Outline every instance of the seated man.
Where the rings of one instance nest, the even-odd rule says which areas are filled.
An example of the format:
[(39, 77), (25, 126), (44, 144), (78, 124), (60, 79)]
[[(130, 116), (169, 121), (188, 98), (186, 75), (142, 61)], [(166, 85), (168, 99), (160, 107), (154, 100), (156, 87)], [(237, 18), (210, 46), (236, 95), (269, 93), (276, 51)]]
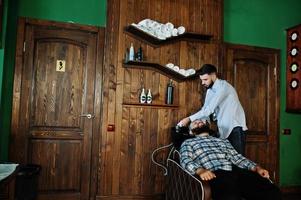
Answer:
[(242, 197), (247, 200), (277, 200), (281, 199), (280, 191), (270, 180), (268, 171), (260, 167), (260, 166), (239, 154), (237, 152), (231, 145), (228, 140), (216, 138), (209, 135), (210, 130), (208, 125), (200, 120), (197, 120), (191, 123), (191, 132), (197, 137), (185, 140), (180, 149), (181, 158), (180, 160), (182, 167), (192, 174), (197, 174), (203, 180), (208, 181), (211, 187), (212, 195), (214, 200), (241, 200)]

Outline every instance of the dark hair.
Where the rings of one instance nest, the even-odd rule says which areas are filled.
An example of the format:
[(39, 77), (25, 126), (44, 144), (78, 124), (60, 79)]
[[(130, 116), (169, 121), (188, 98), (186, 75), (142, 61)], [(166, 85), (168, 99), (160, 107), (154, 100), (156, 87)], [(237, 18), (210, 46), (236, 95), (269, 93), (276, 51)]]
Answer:
[(217, 73), (217, 70), (215, 66), (211, 64), (204, 64), (201, 68), (196, 71), (197, 74), (200, 75), (215, 73)]
[(189, 132), (189, 127), (185, 126), (179, 127), (181, 126), (175, 126), (177, 127), (172, 127), (171, 132), (171, 137), (174, 147), (178, 150), (180, 150), (180, 148), (183, 142), (188, 139), (196, 137), (194, 135), (190, 135)]

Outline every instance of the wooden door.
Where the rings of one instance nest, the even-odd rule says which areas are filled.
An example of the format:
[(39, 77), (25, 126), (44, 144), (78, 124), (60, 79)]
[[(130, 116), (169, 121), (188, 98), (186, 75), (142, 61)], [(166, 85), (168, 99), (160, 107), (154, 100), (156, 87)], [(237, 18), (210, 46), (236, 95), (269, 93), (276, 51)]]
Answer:
[(248, 130), (247, 134), (246, 157), (250, 158), (269, 170), (272, 178), (278, 181), (278, 163), (279, 157), (278, 153), (279, 139), (279, 60), (279, 50), (263, 48), (238, 45), (226, 45), (225, 55), (226, 61), (222, 73), (225, 77), (236, 89), (241, 102), (246, 114)]
[(21, 19), (19, 24), (16, 59), (13, 106), (12, 127), (11, 159), (20, 163), (33, 163), (41, 165), (42, 169), (39, 178), (39, 199), (88, 199), (90, 190), (90, 178), (94, 172), (90, 170), (92, 163), (91, 152), (93, 146), (92, 139), (97, 129), (92, 125), (99, 124), (99, 102), (100, 98), (99, 91), (100, 72), (96, 67), (99, 62), (97, 55), (99, 47), (97, 28), (80, 26), (58, 23)]

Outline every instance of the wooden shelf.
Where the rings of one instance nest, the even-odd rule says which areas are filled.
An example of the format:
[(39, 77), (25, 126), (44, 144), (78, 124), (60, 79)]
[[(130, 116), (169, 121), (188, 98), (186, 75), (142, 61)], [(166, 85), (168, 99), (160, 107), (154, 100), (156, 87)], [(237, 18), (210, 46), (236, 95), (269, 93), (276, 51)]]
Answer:
[(169, 108), (178, 109), (179, 107), (179, 105), (169, 104), (157, 104), (153, 103), (149, 104), (145, 103), (135, 103), (129, 102), (125, 102), (121, 105), (128, 107), (144, 107), (159, 108), (159, 109), (162, 108), (160, 109), (165, 108)]
[(126, 61), (128, 62), (123, 62), (123, 66), (126, 68), (131, 68), (144, 69), (153, 70), (158, 72), (178, 82), (180, 82), (188, 80), (192, 80), (198, 78), (198, 74), (194, 74), (190, 76), (185, 76), (169, 68), (159, 64), (150, 62), (142, 61)]
[(185, 32), (185, 33), (178, 36), (171, 37), (164, 40), (161, 40), (143, 31), (132, 25), (128, 25), (130, 26), (126, 26), (124, 29), (125, 32), (133, 37), (138, 39), (154, 47), (158, 47), (161, 45), (169, 44), (172, 43), (177, 42), (182, 40), (187, 41), (209, 41), (211, 40), (213, 36), (212, 35), (198, 34), (200, 33), (190, 32)]

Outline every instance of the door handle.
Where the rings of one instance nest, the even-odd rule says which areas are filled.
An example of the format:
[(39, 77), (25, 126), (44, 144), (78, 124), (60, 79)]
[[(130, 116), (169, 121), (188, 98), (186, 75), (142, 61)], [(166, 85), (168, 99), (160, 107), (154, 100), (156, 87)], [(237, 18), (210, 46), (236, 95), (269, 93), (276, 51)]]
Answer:
[(81, 114), (80, 117), (87, 117), (89, 119), (94, 118), (94, 115), (87, 113), (89, 114)]

